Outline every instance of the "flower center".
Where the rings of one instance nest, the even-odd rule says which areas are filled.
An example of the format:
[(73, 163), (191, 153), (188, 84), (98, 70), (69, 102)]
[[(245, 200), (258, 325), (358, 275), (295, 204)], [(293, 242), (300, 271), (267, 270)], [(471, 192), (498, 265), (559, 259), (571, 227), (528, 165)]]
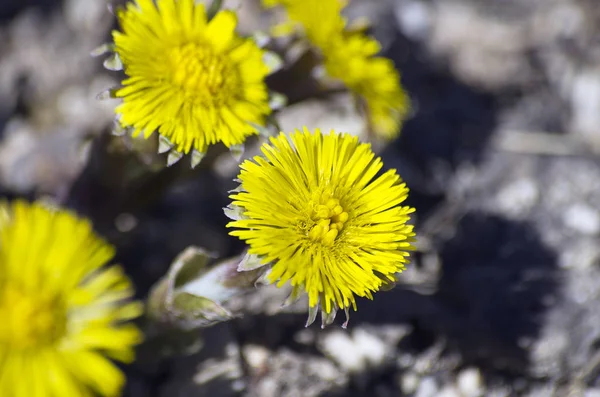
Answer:
[(45, 299), (42, 295), (26, 294), (20, 289), (9, 286), (0, 291), (0, 311), (1, 315), (0, 326), (0, 344), (5, 344), (18, 349), (36, 348), (52, 344), (61, 338), (66, 332), (67, 317), (65, 308), (58, 303), (56, 299)]
[(172, 83), (182, 89), (187, 98), (205, 105), (220, 106), (229, 99), (237, 96), (241, 84), (238, 71), (227, 58), (214, 52), (209, 46), (196, 43), (188, 43), (172, 49), (169, 54), (171, 69), (171, 79)]
[(332, 246), (338, 235), (344, 226), (349, 217), (349, 215), (340, 204), (339, 199), (328, 197), (328, 194), (323, 194), (320, 199), (319, 203), (314, 207), (312, 219), (316, 223), (310, 230), (308, 235), (311, 240), (320, 242), (327, 246)]

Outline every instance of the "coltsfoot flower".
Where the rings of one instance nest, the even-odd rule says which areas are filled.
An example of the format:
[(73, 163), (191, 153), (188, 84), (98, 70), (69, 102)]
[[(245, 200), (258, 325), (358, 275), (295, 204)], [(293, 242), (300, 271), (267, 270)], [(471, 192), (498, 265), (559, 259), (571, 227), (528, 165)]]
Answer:
[(114, 50), (120, 61), (127, 77), (113, 95), (124, 100), (115, 110), (122, 126), (132, 128), (134, 135), (142, 133), (146, 138), (157, 130), (163, 138), (164, 152), (172, 146), (177, 153), (186, 154), (193, 150), (199, 157), (205, 153), (209, 145), (221, 142), (230, 148), (242, 144), (248, 136), (258, 134), (257, 126), (262, 126), (270, 112), (268, 91), (264, 79), (271, 71), (266, 60), (270, 54), (264, 51), (251, 39), (243, 38), (236, 33), (237, 17), (232, 11), (221, 10), (209, 21), (203, 4), (194, 0), (134, 0), (116, 13), (122, 30), (113, 32)]
[(388, 140), (394, 139), (399, 134), (402, 123), (406, 118), (410, 110), (410, 100), (400, 84), (400, 76), (393, 63), (390, 59), (376, 55), (380, 50), (380, 46), (377, 41), (360, 33), (351, 33), (339, 39), (339, 44), (331, 46), (324, 58), (325, 67), (328, 76), (341, 81), (356, 96), (368, 119), (370, 128), (375, 136)]
[(357, 137), (332, 131), (324, 136), (318, 129), (312, 132), (304, 128), (303, 132), (297, 130), (288, 136), (282, 133), (262, 146), (263, 156), (257, 156), (242, 163), (239, 176), (240, 186), (231, 197), (233, 202), (226, 212), (235, 219), (226, 226), (237, 229), (229, 233), (246, 241), (249, 246), (249, 254), (256, 255), (262, 265), (270, 265), (269, 281), (281, 286), (289, 281), (293, 287), (292, 300), (306, 291), (309, 301), (309, 317), (307, 325), (314, 321), (318, 310), (321, 309), (323, 326), (332, 322), (338, 309), (344, 309), (347, 315), (350, 307), (356, 308), (356, 297), (372, 298), (373, 293), (394, 282), (396, 274), (405, 268), (414, 238), (413, 226), (407, 224), (413, 208), (401, 205), (408, 195), (408, 189), (394, 169), (377, 176), (383, 165), (380, 158), (376, 158), (369, 144), (359, 143)]
[(339, 36), (343, 31), (346, 25), (346, 21), (341, 12), (347, 1), (337, 0), (263, 0), (263, 6), (268, 8), (280, 5), (284, 7), (288, 17), (288, 21), (277, 27), (276, 31), (285, 32), (292, 31), (295, 27), (299, 27), (310, 42), (321, 50), (324, 51), (335, 43), (335, 38)]
[(51, 210), (39, 204), (29, 204), (19, 201), (11, 205), (0, 203), (0, 396), (12, 397), (117, 396), (124, 383), (124, 375), (108, 358), (130, 363), (134, 357), (133, 346), (141, 340), (141, 333), (135, 326), (123, 323), (141, 314), (141, 304), (126, 301), (134, 294), (130, 283), (119, 267), (102, 267), (112, 258), (114, 251), (112, 247), (95, 235), (89, 222), (79, 219), (68, 212)]
[(377, 55), (381, 51), (380, 44), (373, 38), (365, 35), (363, 31), (350, 29), (346, 20), (341, 13), (347, 1), (339, 0), (262, 0), (265, 6), (283, 5), (290, 21), (279, 26), (278, 30), (283, 32), (292, 30), (292, 26), (299, 25), (305, 37), (318, 51), (322, 57), (327, 77), (334, 81), (343, 83), (356, 97), (368, 121), (369, 131), (375, 136), (388, 141), (399, 135), (402, 123), (410, 112), (410, 100), (400, 84), (400, 75), (391, 60)]

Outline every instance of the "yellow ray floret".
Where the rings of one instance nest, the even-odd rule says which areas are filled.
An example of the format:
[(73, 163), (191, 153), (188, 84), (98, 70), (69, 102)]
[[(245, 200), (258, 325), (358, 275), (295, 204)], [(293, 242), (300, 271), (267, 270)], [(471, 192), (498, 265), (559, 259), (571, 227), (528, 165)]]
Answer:
[(0, 204), (0, 247), (0, 355), (0, 395), (10, 397), (118, 396), (124, 382), (124, 375), (108, 358), (129, 362), (133, 360), (133, 346), (142, 339), (137, 327), (124, 322), (140, 315), (141, 304), (127, 301), (133, 294), (132, 285), (119, 267), (103, 267), (114, 255), (113, 248), (94, 234), (90, 223), (64, 211), (53, 211), (39, 204), (29, 204), (19, 201), (12, 205)]
[(114, 95), (123, 99), (123, 103), (116, 110), (122, 125), (133, 128), (135, 134), (143, 133), (146, 138), (156, 131), (173, 143), (177, 151), (187, 153), (194, 149), (203, 154), (209, 145), (220, 142), (229, 147), (243, 143), (248, 136), (259, 133), (254, 125), (264, 125), (265, 118), (271, 111), (268, 104), (268, 92), (264, 80), (270, 70), (263, 61), (264, 52), (252, 40), (243, 38), (235, 33), (237, 18), (232, 11), (220, 11), (208, 22), (204, 4), (191, 0), (135, 0), (117, 13), (122, 31), (113, 31), (116, 52), (122, 61), (127, 77)]
[(282, 133), (262, 146), (262, 155), (243, 162), (239, 176), (240, 191), (232, 195), (232, 206), (241, 208), (241, 219), (229, 223), (228, 227), (236, 228), (230, 234), (245, 240), (249, 246), (249, 253), (261, 257), (264, 264), (273, 264), (268, 278), (280, 286), (289, 281), (296, 291), (302, 290), (307, 292), (311, 309), (319, 306), (326, 315), (340, 308), (355, 307), (355, 296), (369, 298), (385, 284), (393, 282), (395, 274), (404, 269), (414, 236), (413, 229), (407, 222), (414, 209), (400, 204), (407, 198), (408, 190), (394, 169), (377, 176), (383, 165), (380, 158), (376, 158), (368, 144), (360, 143), (356, 137), (332, 131), (324, 136), (318, 129), (311, 133), (305, 128), (302, 132), (297, 130), (288, 137)]

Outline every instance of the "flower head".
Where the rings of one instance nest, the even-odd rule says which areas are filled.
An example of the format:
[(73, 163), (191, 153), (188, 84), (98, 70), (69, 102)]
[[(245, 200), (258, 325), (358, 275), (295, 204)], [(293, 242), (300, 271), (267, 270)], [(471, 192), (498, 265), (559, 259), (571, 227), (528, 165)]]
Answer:
[(310, 42), (322, 50), (329, 48), (336, 41), (335, 38), (339, 36), (344, 29), (346, 21), (341, 14), (342, 9), (347, 1), (337, 0), (263, 0), (264, 7), (272, 7), (278, 5), (284, 6), (288, 16), (289, 22), (279, 27), (279, 30), (287, 31), (291, 30), (295, 27), (299, 27)]
[(402, 121), (407, 117), (410, 107), (410, 101), (400, 84), (400, 76), (393, 63), (390, 59), (376, 55), (380, 50), (380, 44), (375, 40), (358, 33), (351, 33), (340, 39), (340, 44), (332, 46), (324, 60), (327, 73), (330, 77), (341, 80), (357, 98), (363, 107), (368, 118), (370, 127), (376, 136), (390, 140), (396, 137), (399, 133)]
[(317, 308), (321, 308), (324, 325), (332, 321), (338, 308), (356, 307), (356, 296), (372, 299), (372, 294), (395, 280), (395, 274), (404, 269), (414, 236), (413, 229), (407, 222), (414, 209), (400, 204), (407, 198), (408, 189), (393, 169), (377, 177), (383, 162), (373, 154), (369, 144), (359, 143), (358, 137), (332, 132), (324, 136), (318, 129), (313, 133), (305, 128), (303, 132), (297, 130), (288, 137), (282, 133), (261, 147), (264, 157), (257, 156), (242, 163), (239, 178), (241, 184), (238, 192), (232, 195), (232, 206), (240, 209), (241, 217), (227, 225), (237, 229), (229, 233), (246, 241), (249, 246), (249, 253), (258, 256), (264, 264), (272, 264), (268, 279), (280, 286), (289, 281), (293, 287), (292, 295), (296, 296), (303, 290), (308, 294), (310, 311), (309, 323), (313, 322)]
[[(361, 30), (353, 31), (347, 25), (347, 20), (340, 14), (347, 1), (338, 0), (262, 0), (269, 6), (280, 4), (285, 8), (291, 25), (300, 25), (308, 41), (321, 53), (328, 77), (342, 83), (356, 96), (368, 119), (369, 129), (375, 136), (389, 140), (394, 138), (399, 134), (401, 125), (409, 112), (410, 106), (409, 100), (400, 83), (400, 76), (391, 60), (377, 55), (381, 50), (380, 45), (374, 38), (366, 36)], [(284, 23), (282, 31), (286, 30)]]
[(263, 125), (266, 117), (270, 112), (267, 87), (264, 81), (270, 70), (263, 60), (264, 52), (250, 39), (243, 38), (235, 33), (237, 18), (232, 11), (220, 11), (209, 21), (203, 4), (192, 0), (144, 0), (135, 0), (117, 13), (122, 31), (113, 32), (116, 53), (122, 61), (127, 78), (114, 94), (124, 100), (116, 110), (122, 125), (133, 128), (135, 134), (143, 133), (147, 138), (156, 130), (173, 144), (179, 153), (189, 153), (192, 149), (204, 154), (210, 144), (221, 142), (230, 147), (243, 143), (248, 136), (259, 133), (255, 125)]
[(0, 395), (9, 397), (53, 396), (117, 396), (124, 382), (123, 374), (109, 361), (108, 357), (126, 362), (133, 360), (133, 345), (140, 341), (141, 335), (136, 327), (122, 322), (140, 315), (141, 305), (134, 302), (125, 302), (133, 293), (130, 282), (119, 267), (102, 267), (114, 254), (113, 248), (94, 234), (90, 224), (67, 212), (51, 210), (39, 204), (28, 204), (17, 200), (12, 206), (0, 205), (0, 257), (0, 373)]

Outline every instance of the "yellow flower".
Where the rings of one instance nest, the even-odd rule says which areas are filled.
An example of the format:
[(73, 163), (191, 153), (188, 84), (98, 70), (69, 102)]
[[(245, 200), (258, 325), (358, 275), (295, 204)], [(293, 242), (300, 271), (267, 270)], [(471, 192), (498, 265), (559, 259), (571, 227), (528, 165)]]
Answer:
[(403, 270), (413, 241), (413, 227), (406, 224), (414, 208), (399, 205), (407, 198), (408, 189), (393, 169), (376, 178), (383, 165), (380, 158), (376, 158), (369, 144), (359, 143), (358, 137), (332, 132), (324, 136), (318, 129), (313, 133), (304, 128), (303, 133), (297, 130), (289, 137), (282, 133), (262, 146), (263, 157), (257, 156), (243, 162), (239, 176), (240, 186), (231, 197), (233, 201), (230, 209), (238, 209), (239, 217), (226, 226), (238, 229), (229, 233), (247, 242), (249, 246), (249, 254), (258, 256), (264, 264), (272, 264), (268, 279), (280, 286), (289, 281), (293, 287), (292, 296), (298, 296), (303, 290), (309, 295), (309, 325), (314, 320), (318, 307), (322, 311), (323, 326), (332, 322), (338, 307), (347, 312), (351, 305), (356, 311), (356, 296), (372, 299), (372, 293), (395, 281), (395, 274)]
[[(399, 74), (391, 60), (375, 55), (381, 51), (379, 43), (374, 39), (364, 35), (362, 31), (354, 31), (347, 26), (347, 22), (340, 13), (347, 2), (338, 0), (269, 0), (262, 0), (270, 6), (280, 4), (284, 6), (290, 22), (301, 25), (307, 40), (321, 52), (327, 74), (330, 78), (342, 82), (357, 98), (369, 122), (369, 129), (376, 136), (390, 141), (400, 133), (401, 124), (408, 115), (410, 108), (409, 98), (401, 87)], [(277, 30), (284, 32), (290, 28), (285, 24)]]
[(341, 12), (347, 1), (335, 0), (263, 0), (264, 7), (272, 7), (276, 5), (280, 5), (284, 6), (291, 24), (284, 24), (277, 29), (281, 31), (289, 31), (291, 27), (299, 25), (303, 31), (304, 34), (311, 43), (323, 50), (327, 49), (343, 31), (347, 21), (342, 17)]
[(266, 116), (271, 112), (268, 103), (268, 92), (264, 79), (269, 73), (269, 68), (262, 59), (265, 54), (252, 40), (240, 37), (235, 31), (237, 19), (232, 11), (220, 11), (208, 22), (204, 5), (193, 0), (157, 0), (156, 4), (151, 0), (135, 0), (117, 13), (122, 31), (113, 32), (116, 53), (122, 61), (127, 78), (114, 94), (124, 100), (116, 109), (121, 124), (134, 129), (134, 135), (142, 133), (147, 138), (156, 130), (173, 144), (178, 152), (187, 153), (193, 149), (200, 153), (205, 153), (209, 145), (220, 142), (229, 147), (242, 144), (247, 137), (259, 133), (255, 125), (264, 125)]
[(369, 121), (369, 125), (375, 135), (388, 140), (395, 138), (400, 133), (401, 124), (408, 114), (410, 109), (410, 101), (400, 84), (400, 76), (393, 63), (389, 58), (375, 56), (380, 50), (380, 44), (375, 40), (357, 33), (353, 33), (339, 39), (339, 44), (332, 46), (326, 55), (324, 60), (327, 73), (330, 77), (341, 80), (357, 98), (363, 107)]
[(137, 327), (123, 322), (141, 314), (141, 304), (126, 301), (133, 293), (130, 282), (119, 267), (102, 268), (114, 255), (113, 248), (94, 234), (90, 223), (67, 212), (50, 210), (39, 204), (29, 204), (18, 201), (11, 205), (0, 204), (0, 215), (5, 213), (0, 228), (0, 396), (7, 397), (117, 396), (124, 382), (124, 375), (108, 358), (129, 362), (134, 358), (133, 345), (140, 341), (141, 335)]

